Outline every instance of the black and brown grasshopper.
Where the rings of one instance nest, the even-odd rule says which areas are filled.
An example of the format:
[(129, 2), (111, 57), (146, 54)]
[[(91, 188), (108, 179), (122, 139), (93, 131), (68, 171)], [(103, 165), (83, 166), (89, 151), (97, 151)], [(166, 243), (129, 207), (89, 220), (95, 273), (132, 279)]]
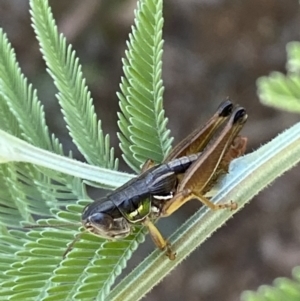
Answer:
[(176, 146), (161, 164), (155, 165), (150, 161), (145, 163), (139, 176), (131, 180), (108, 195), (103, 199), (94, 202), (86, 206), (82, 214), (82, 224), (89, 231), (101, 237), (108, 239), (119, 239), (128, 236), (135, 225), (141, 224), (147, 227), (156, 246), (161, 250), (165, 250), (167, 255), (171, 260), (175, 259), (175, 254), (168, 243), (163, 237), (153, 222), (159, 218), (168, 216), (180, 208), (183, 204), (192, 199), (196, 199), (213, 210), (228, 208), (232, 210), (238, 206), (233, 202), (218, 204), (212, 203), (205, 195), (212, 187), (221, 175), (227, 172), (230, 161), (244, 153), (246, 145), (246, 138), (237, 136), (248, 118), (244, 108), (240, 107), (234, 107), (230, 100), (226, 100), (219, 107), (217, 111), (203, 127), (197, 129)]

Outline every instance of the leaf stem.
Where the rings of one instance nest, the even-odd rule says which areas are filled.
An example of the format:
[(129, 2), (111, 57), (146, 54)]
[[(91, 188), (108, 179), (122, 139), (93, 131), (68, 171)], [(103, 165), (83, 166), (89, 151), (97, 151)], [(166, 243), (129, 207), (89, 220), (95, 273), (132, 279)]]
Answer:
[(12, 162), (13, 161), (30, 163), (55, 170), (60, 172), (91, 181), (97, 182), (108, 187), (115, 188), (123, 184), (134, 177), (134, 175), (94, 166), (66, 157), (62, 156), (56, 154), (36, 147), (1, 130), (0, 131), (0, 163)]

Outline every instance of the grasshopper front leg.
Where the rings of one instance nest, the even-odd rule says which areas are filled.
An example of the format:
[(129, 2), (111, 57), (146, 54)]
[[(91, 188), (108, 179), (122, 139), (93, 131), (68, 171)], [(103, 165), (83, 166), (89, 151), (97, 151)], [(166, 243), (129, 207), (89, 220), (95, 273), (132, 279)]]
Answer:
[(166, 251), (166, 255), (168, 256), (170, 260), (175, 260), (176, 256), (176, 253), (173, 252), (170, 245), (168, 241), (164, 239), (164, 238), (156, 227), (151, 220), (147, 217), (142, 223), (143, 223), (143, 225), (147, 227), (150, 235), (154, 243), (159, 249), (163, 251), (164, 250)]
[[(211, 188), (221, 170), (227, 168), (221, 165), (227, 165), (228, 156), (234, 141), (247, 119), (247, 115), (244, 109), (240, 107), (235, 109), (227, 123), (214, 142), (210, 144), (206, 147), (201, 155), (187, 170), (177, 187), (177, 191), (172, 199), (164, 204), (161, 215), (162, 217), (170, 215), (175, 211), (179, 209), (183, 204), (192, 199), (197, 199), (205, 205), (214, 210), (222, 209), (225, 208), (236, 209), (237, 205), (232, 202), (224, 204), (214, 204), (204, 196)], [(234, 157), (235, 153), (231, 156)]]

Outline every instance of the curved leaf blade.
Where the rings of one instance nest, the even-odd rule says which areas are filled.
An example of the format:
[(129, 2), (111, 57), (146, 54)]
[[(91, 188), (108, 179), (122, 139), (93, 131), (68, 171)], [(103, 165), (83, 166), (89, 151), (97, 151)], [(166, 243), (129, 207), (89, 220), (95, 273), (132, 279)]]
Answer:
[(47, 65), (49, 74), (53, 79), (56, 86), (59, 91), (57, 97), (61, 106), (68, 129), (73, 141), (89, 163), (92, 164), (113, 169), (117, 169), (118, 161), (114, 159), (114, 150), (110, 146), (109, 136), (104, 136), (101, 126), (101, 122), (98, 121), (92, 99), (81, 70), (82, 68), (71, 45), (67, 45), (66, 38), (58, 33), (53, 16), (47, 1), (41, 0), (31, 0), (30, 3), (33, 27), (38, 39), (44, 59)]
[(151, 159), (155, 162), (161, 162), (170, 149), (172, 140), (169, 136), (169, 131), (166, 127), (167, 119), (163, 107), (163, 83), (161, 78), (162, 68), (162, 64), (161, 60), (163, 43), (162, 36), (163, 17), (162, 16), (162, 1), (144, 0), (146, 1), (139, 1), (136, 13), (135, 24), (130, 35), (127, 44), (126, 58), (123, 61), (123, 65), (124, 77), (122, 77), (120, 87), (121, 92), (118, 93), (120, 109), (118, 124), (121, 132), (118, 135), (120, 142), (120, 146), (123, 152), (123, 158), (132, 169), (138, 172), (142, 164)]

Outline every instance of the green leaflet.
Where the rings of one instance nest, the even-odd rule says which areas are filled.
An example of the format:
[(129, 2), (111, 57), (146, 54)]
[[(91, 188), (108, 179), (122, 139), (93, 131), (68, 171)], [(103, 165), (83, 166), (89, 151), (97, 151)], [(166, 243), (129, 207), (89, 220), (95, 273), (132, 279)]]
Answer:
[(167, 120), (164, 116), (164, 111), (162, 105), (162, 101), (163, 87), (161, 77), (161, 70), (162, 66), (161, 62), (162, 48), (163, 43), (162, 38), (162, 28), (163, 24), (162, 9), (162, 1), (139, 1), (136, 15), (135, 26), (129, 36), (128, 49), (126, 52), (126, 59), (123, 60), (123, 66), (124, 76), (121, 81), (120, 90), (118, 96), (120, 100), (119, 127), (121, 132), (118, 135), (124, 159), (132, 169), (138, 172), (142, 164), (151, 158), (154, 162), (161, 162), (170, 149), (172, 140), (169, 136), (169, 132), (166, 126)]
[(300, 67), (300, 42), (292, 42), (287, 45), (288, 58), (287, 65), (287, 70), (290, 72), (286, 75), (279, 72), (272, 72), (268, 77), (262, 77), (257, 80), (258, 92), (261, 102), (267, 105), (275, 107), (281, 109), (293, 112), (300, 112), (300, 77), (299, 73)]
[(258, 292), (246, 291), (242, 294), (241, 299), (243, 301), (268, 301), (275, 300), (273, 301), (282, 300), (295, 301), (300, 300), (300, 288), (299, 290), (300, 285), (299, 281), (300, 277), (300, 267), (294, 268), (292, 273), (293, 275), (293, 279), (283, 278), (283, 277), (275, 279), (272, 286), (266, 285), (261, 285), (257, 291)]
[(40, 45), (42, 53), (48, 68), (49, 73), (53, 79), (54, 83), (59, 91), (57, 95), (68, 129), (73, 141), (89, 163), (95, 165), (112, 169), (117, 169), (118, 161), (114, 159), (114, 149), (109, 147), (109, 136), (104, 137), (100, 122), (97, 117), (91, 96), (82, 74), (81, 66), (74, 50), (71, 45), (67, 45), (66, 40), (63, 36), (58, 33), (53, 16), (46, 1), (31, 1), (31, 10), (33, 27)]

